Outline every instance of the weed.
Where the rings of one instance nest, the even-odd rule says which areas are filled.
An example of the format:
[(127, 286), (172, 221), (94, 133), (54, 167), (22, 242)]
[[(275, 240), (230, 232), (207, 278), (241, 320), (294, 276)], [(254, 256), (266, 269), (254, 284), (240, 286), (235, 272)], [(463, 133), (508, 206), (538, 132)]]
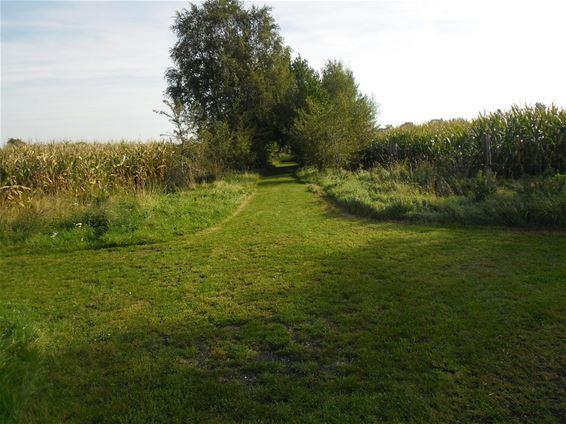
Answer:
[(481, 170), (474, 178), (450, 177), (426, 163), (411, 165), (397, 163), (387, 167), (376, 167), (368, 171), (353, 172), (330, 170), (319, 172), (313, 169), (301, 170), (300, 177), (311, 183), (318, 183), (332, 199), (351, 213), (382, 219), (405, 220), (416, 222), (430, 222), (471, 225), (477, 224), (528, 227), (566, 227), (566, 186), (563, 175), (559, 174), (552, 177), (528, 177), (518, 180), (507, 180), (485, 175)]

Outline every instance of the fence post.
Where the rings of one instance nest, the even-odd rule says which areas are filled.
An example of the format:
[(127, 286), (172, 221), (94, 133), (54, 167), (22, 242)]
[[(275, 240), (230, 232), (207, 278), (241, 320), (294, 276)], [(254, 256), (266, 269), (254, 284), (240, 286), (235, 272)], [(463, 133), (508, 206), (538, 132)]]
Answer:
[(392, 139), (389, 143), (389, 152), (390, 156), (396, 160), (397, 158), (397, 143), (393, 140)]
[(491, 177), (492, 172), (492, 168), (491, 145), (491, 138), (489, 134), (486, 134), (483, 139), (484, 157), (485, 174), (487, 177)]

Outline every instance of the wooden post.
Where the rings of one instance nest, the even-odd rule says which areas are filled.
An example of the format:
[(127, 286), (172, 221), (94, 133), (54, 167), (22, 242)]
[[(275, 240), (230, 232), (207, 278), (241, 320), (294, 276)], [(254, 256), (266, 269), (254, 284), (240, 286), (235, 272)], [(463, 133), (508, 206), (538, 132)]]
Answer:
[(389, 152), (391, 157), (395, 159), (397, 159), (397, 145), (395, 141), (391, 140), (389, 143)]
[(491, 145), (491, 138), (489, 134), (486, 134), (483, 140), (484, 155), (484, 159), (485, 173), (486, 177), (491, 177), (492, 171)]

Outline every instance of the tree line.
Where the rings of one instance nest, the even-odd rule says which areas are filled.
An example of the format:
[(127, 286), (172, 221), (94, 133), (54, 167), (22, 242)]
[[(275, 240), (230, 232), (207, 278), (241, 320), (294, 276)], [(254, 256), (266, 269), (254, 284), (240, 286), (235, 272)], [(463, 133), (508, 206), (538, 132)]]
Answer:
[(266, 165), (274, 152), (282, 148), (290, 149), (302, 164), (321, 167), (343, 166), (357, 159), (359, 152), (373, 141), (376, 130), (376, 106), (372, 99), (361, 93), (352, 72), (340, 62), (329, 60), (319, 72), (300, 56), (293, 58), (290, 47), (285, 44), (269, 7), (245, 7), (239, 0), (209, 0), (199, 5), (193, 4), (177, 12), (172, 29), (177, 39), (170, 52), (173, 65), (166, 73), (167, 85), (164, 102), (169, 110), (158, 112), (167, 116), (174, 125), (172, 135), (186, 147), (185, 152), (197, 162), (202, 160), (227, 170)]

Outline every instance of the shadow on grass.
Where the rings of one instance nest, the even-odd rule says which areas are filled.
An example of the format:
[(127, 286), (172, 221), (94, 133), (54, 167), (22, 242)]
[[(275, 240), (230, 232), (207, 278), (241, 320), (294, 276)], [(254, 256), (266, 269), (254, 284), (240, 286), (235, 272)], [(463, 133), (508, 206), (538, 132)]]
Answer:
[[(212, 420), (224, 422), (259, 421), (355, 422), (380, 420), (426, 422), (560, 421), (564, 418), (563, 397), (563, 321), (564, 299), (557, 296), (566, 274), (565, 236), (548, 237), (478, 230), (472, 232), (420, 227), (383, 228), (364, 245), (347, 248), (329, 244), (301, 257), (295, 250), (305, 248), (300, 240), (266, 260), (265, 275), (244, 274), (216, 281), (191, 298), (181, 296), (175, 309), (184, 310), (188, 300), (199, 313), (144, 316), (145, 310), (131, 316), (124, 326), (110, 320), (107, 329), (94, 340), (73, 346), (48, 360), (51, 382), (48, 398), (37, 400), (38, 411), (63, 419), (90, 422), (178, 422)], [(88, 314), (103, 319), (104, 312), (92, 309)], [(238, 269), (252, 269), (241, 262)]]
[(282, 178), (280, 177), (271, 179), (267, 178), (262, 179), (258, 182), (258, 186), (263, 187), (273, 186), (286, 185), (293, 181), (293, 178), (292, 174), (289, 174), (288, 178)]
[(262, 173), (262, 179), (258, 182), (258, 186), (264, 187), (269, 186), (285, 185), (298, 180), (295, 174), (298, 168), (297, 164), (293, 162), (285, 164), (271, 165), (266, 169)]
[(265, 177), (274, 176), (289, 175), (293, 175), (297, 170), (300, 166), (295, 162), (281, 162), (277, 164), (271, 164), (264, 169), (261, 175)]

